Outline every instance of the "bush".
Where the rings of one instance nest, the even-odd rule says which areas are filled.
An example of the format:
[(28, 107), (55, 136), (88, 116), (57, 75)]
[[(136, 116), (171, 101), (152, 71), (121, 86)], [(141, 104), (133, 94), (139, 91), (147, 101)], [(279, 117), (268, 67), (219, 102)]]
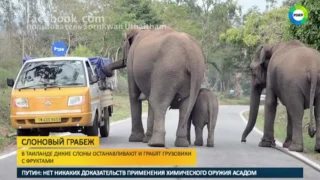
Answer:
[(0, 90), (0, 126), (4, 124), (9, 124), (10, 105), (11, 88), (3, 88), (1, 89)]
[(10, 75), (11, 77), (11, 73), (7, 70), (2, 68), (0, 68), (0, 88), (4, 88), (7, 87), (6, 79), (9, 78), (11, 78)]
[(86, 57), (90, 57), (95, 56), (95, 53), (85, 46), (81, 45), (79, 45), (79, 46), (75, 48), (75, 50), (70, 53), (70, 56), (75, 56)]
[(120, 75), (118, 80), (118, 92), (121, 93), (127, 93), (128, 91), (128, 84), (127, 77), (122, 75)]
[(6, 80), (7, 78), (11, 78), (15, 79), (22, 65), (22, 58), (19, 62), (19, 60), (10, 60), (0, 61), (0, 88), (6, 88), (7, 86)]

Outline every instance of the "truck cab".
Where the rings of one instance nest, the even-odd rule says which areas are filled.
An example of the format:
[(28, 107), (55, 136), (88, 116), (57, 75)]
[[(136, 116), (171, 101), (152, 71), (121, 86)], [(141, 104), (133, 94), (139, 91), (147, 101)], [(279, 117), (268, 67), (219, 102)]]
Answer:
[(7, 85), (12, 87), (10, 110), (10, 119), (13, 127), (17, 129), (17, 136), (47, 136), (51, 132), (60, 132), (83, 133), (89, 136), (98, 136), (100, 131), (101, 137), (108, 137), (110, 128), (109, 118), (113, 112), (113, 103), (112, 90), (99, 88), (98, 82), (101, 80), (95, 72), (88, 58), (84, 57), (49, 57), (47, 58), (41, 58), (29, 59), (24, 62), (15, 80), (11, 79), (7, 79)]

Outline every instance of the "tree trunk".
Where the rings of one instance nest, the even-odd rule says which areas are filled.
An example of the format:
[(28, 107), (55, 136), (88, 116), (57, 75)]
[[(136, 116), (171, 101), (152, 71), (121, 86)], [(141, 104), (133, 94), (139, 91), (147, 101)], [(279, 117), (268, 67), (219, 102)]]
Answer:
[(214, 83), (213, 88), (214, 89), (217, 91), (219, 91), (218, 83), (220, 82), (220, 77), (218, 74), (215, 81), (215, 85)]
[(238, 72), (234, 73), (234, 80), (235, 90), (234, 88), (235, 92), (235, 97), (237, 98), (241, 98), (242, 96), (242, 89), (240, 83), (240, 79), (242, 74), (240, 73), (236, 73)]
[(209, 77), (209, 70), (208, 66), (205, 70), (204, 75), (204, 79), (202, 85), (204, 88), (209, 88), (210, 86), (209, 82), (208, 79), (209, 81), (208, 75)]

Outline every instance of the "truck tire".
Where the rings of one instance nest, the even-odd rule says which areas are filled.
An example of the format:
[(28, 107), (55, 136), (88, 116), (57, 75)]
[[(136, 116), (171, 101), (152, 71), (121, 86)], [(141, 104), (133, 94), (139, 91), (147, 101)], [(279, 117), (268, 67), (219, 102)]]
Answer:
[(109, 113), (108, 108), (105, 108), (104, 111), (103, 119), (102, 120), (104, 121), (104, 125), (100, 127), (100, 133), (101, 137), (107, 137), (109, 136), (110, 128)]
[(85, 129), (87, 130), (85, 131), (87, 136), (97, 136), (99, 135), (98, 132), (99, 134), (98, 130), (99, 126), (98, 125), (98, 116), (96, 113), (93, 124), (92, 126), (87, 126)]

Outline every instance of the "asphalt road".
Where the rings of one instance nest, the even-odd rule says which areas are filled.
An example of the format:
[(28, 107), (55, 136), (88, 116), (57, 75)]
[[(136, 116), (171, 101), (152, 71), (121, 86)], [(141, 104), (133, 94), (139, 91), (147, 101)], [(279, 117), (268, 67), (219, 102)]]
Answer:
[[(197, 166), (200, 167), (304, 167), (304, 180), (314, 180), (319, 179), (320, 173), (297, 159), (278, 150), (273, 148), (262, 148), (257, 146), (261, 138), (259, 134), (253, 131), (247, 138), (247, 143), (241, 143), (240, 141), (242, 132), (245, 127), (245, 123), (240, 118), (239, 113), (249, 108), (246, 106), (220, 106), (219, 114), (215, 132), (215, 148), (209, 148), (205, 146), (201, 147), (191, 146), (190, 148), (197, 148)], [(115, 123), (110, 128), (111, 132), (109, 137), (100, 139), (101, 148), (152, 148), (143, 143), (129, 143), (128, 138), (130, 134), (131, 124), (129, 120)], [(178, 121), (178, 111), (174, 110), (168, 110), (166, 117), (166, 144), (167, 148), (176, 148), (174, 145), (176, 129)], [(0, 180), (9, 180), (16, 179), (16, 155), (13, 155), (0, 160)], [(204, 130), (204, 145), (206, 144), (207, 132), (206, 127)], [(194, 133), (192, 133), (192, 144), (194, 141)], [(146, 127), (146, 118), (144, 118), (144, 127)]]

